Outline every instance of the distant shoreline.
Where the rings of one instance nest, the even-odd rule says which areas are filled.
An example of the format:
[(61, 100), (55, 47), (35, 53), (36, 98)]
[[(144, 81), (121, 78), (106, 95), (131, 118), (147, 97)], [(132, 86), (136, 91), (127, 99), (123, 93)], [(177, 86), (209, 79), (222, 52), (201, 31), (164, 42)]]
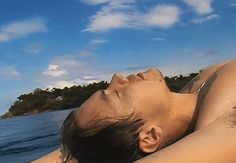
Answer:
[[(44, 113), (57, 111), (59, 110), (46, 110), (48, 111), (40, 112), (33, 112), (35, 113), (31, 112), (25, 113), (21, 115), (6, 117), (7, 118), (1, 117), (4, 116), (6, 113), (2, 115), (1, 116), (0, 121), (2, 119), (7, 119), (11, 118), (22, 117), (34, 115), (38, 115)], [(67, 110), (66, 108), (65, 110)]]
[[(5, 119), (14, 117), (34, 115), (46, 112), (50, 112), (54, 111), (65, 110), (78, 107), (83, 103), (94, 93), (99, 90), (108, 88), (108, 83), (102, 80), (101, 82), (89, 84), (90, 85), (83, 86), (77, 85), (79, 86), (66, 87), (62, 89), (54, 88), (50, 90), (49, 89), (43, 90), (38, 88), (31, 92), (32, 93), (20, 95), (14, 103), (9, 109), (9, 111), (2, 115), (0, 119)], [(165, 77), (166, 82), (171, 91), (177, 92), (187, 84), (191, 79), (195, 77), (199, 73), (192, 73), (187, 76), (182, 75), (171, 77)]]
[(14, 117), (25, 116), (33, 115), (42, 113), (55, 111), (66, 110), (73, 108), (78, 107), (85, 101), (95, 92), (101, 89), (106, 89), (108, 85), (108, 83), (104, 81), (101, 81), (101, 82), (89, 84), (89, 85), (84, 86), (77, 85), (79, 86), (73, 86), (69, 88), (67, 87), (60, 89), (56, 88), (43, 90), (39, 88), (35, 89), (35, 90), (28, 94), (24, 94), (19, 96), (12, 106), (9, 109), (6, 113), (0, 116), (0, 119), (5, 119)]

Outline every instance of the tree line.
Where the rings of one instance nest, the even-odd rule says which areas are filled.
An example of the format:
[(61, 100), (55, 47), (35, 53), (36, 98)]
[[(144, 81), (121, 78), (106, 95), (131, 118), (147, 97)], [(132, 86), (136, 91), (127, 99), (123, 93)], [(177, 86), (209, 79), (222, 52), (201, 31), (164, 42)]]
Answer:
[[(105, 89), (108, 87), (108, 83), (105, 81), (101, 81), (101, 82), (80, 86), (81, 85), (69, 87), (71, 88), (66, 87), (62, 89), (55, 88), (51, 89), (47, 89), (45, 90), (38, 88), (28, 94), (24, 94), (19, 96), (16, 101), (12, 104), (7, 113), (1, 116), (1, 119), (24, 115), (28, 115), (40, 113), (48, 111), (62, 110), (67, 109), (78, 107), (88, 99), (92, 94), (101, 89)], [(188, 82), (199, 73), (191, 73), (190, 75), (186, 76), (181, 75), (172, 77), (165, 77), (166, 82), (171, 91), (178, 92)]]

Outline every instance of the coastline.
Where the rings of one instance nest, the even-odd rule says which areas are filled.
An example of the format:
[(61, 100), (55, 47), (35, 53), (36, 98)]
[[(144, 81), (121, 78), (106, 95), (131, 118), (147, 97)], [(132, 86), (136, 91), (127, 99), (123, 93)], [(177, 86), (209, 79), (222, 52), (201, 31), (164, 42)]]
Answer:
[[(12, 118), (21, 117), (27, 116), (36, 115), (44, 113), (57, 111), (59, 110), (47, 110), (43, 112), (38, 112), (37, 110), (33, 110), (35, 111), (28, 112), (21, 115), (14, 116), (10, 113), (12, 112), (8, 112), (0, 116), (0, 120), (3, 119), (8, 119)], [(63, 109), (66, 110), (68, 109)]]
[[(49, 89), (43, 90), (38, 88), (31, 92), (32, 93), (20, 95), (14, 103), (5, 114), (1, 115), (0, 119), (4, 119), (22, 116), (26, 116), (40, 114), (40, 113), (56, 111), (65, 110), (78, 107), (88, 99), (91, 95), (97, 91), (103, 89), (107, 89), (108, 83), (104, 81), (99, 82), (90, 84), (85, 86), (73, 86), (69, 88), (66, 87), (62, 89), (54, 88), (50, 90)], [(178, 91), (199, 73), (191, 73), (186, 76), (181, 75), (169, 77), (167, 76), (164, 78), (169, 88), (173, 92), (180, 92)]]

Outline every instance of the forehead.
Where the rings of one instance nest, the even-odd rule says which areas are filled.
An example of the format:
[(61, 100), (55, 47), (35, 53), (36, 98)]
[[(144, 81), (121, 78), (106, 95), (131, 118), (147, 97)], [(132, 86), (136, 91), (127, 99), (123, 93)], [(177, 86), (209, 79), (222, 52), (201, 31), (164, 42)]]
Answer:
[(97, 118), (102, 115), (104, 116), (108, 116), (111, 115), (111, 110), (113, 109), (108, 109), (112, 107), (108, 102), (108, 100), (105, 95), (104, 95), (102, 91), (98, 91), (90, 97), (85, 103), (83, 103), (79, 109), (76, 114), (76, 118), (79, 125), (84, 125), (89, 122), (89, 121)]

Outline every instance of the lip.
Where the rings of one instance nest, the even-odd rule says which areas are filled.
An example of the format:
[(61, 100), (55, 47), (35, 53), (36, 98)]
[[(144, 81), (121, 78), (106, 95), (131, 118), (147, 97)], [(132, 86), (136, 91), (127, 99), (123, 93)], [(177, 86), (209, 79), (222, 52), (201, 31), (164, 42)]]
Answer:
[(144, 79), (144, 74), (142, 73), (138, 73), (137, 76), (141, 78), (143, 81)]

